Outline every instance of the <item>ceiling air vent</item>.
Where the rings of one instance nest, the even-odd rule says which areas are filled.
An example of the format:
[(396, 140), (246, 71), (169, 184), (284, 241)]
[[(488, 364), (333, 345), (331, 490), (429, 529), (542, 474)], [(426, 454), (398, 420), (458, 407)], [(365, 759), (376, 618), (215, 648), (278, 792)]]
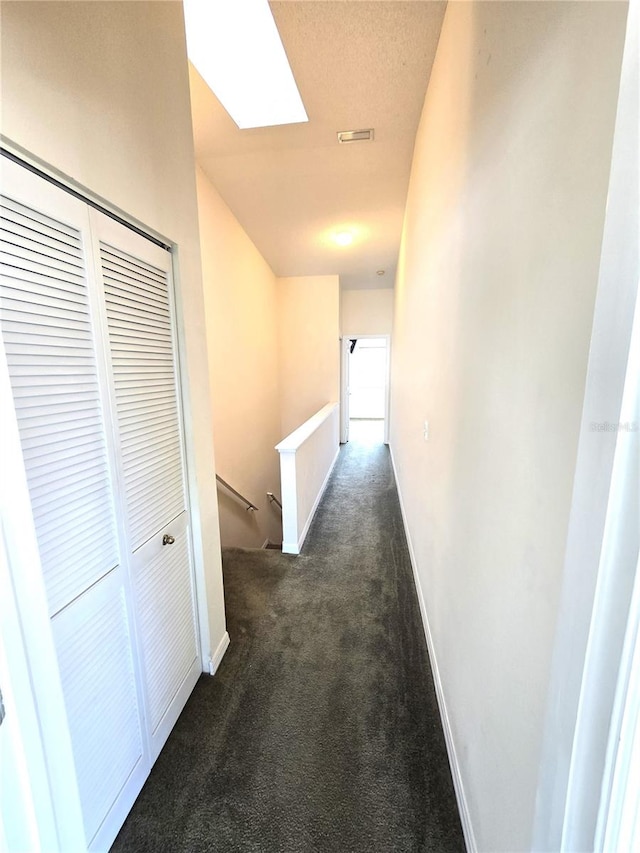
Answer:
[(338, 132), (337, 135), (339, 143), (343, 144), (348, 143), (358, 142), (373, 141), (374, 137), (374, 129), (363, 129), (365, 130), (346, 131)]

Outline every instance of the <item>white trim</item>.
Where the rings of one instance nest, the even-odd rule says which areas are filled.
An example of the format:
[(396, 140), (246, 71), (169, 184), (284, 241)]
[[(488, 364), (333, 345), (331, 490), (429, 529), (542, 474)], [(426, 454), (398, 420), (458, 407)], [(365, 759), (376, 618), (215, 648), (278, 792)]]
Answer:
[(297, 543), (287, 543), (283, 542), (282, 547), (282, 552), (290, 554), (298, 555), (301, 550), (315, 513), (323, 496), (336, 463), (341, 449), (338, 447), (316, 499)]
[(638, 849), (640, 838), (640, 557), (636, 569), (635, 584), (621, 666), (616, 700), (609, 737), (608, 765), (602, 787), (602, 794), (594, 850), (617, 851)]
[(192, 391), (188, 368), (186, 345), (187, 334), (183, 308), (183, 296), (180, 276), (179, 251), (174, 244), (171, 254), (172, 299), (175, 324), (175, 350), (184, 456), (186, 496), (190, 520), (189, 533), (193, 566), (194, 587), (201, 671), (207, 673), (210, 659), (211, 635), (206, 584), (206, 563), (203, 544), (202, 515), (197, 470), (191, 398)]
[[(621, 431), (617, 437), (602, 545), (573, 744), (563, 830), (562, 850), (577, 849), (573, 840), (577, 832), (579, 841), (584, 831), (582, 813), (586, 809), (590, 814), (599, 797), (598, 822), (593, 833), (595, 850), (632, 849), (603, 846), (604, 823), (610, 824), (609, 833), (616, 833), (615, 816), (622, 811), (625, 791), (619, 781), (614, 794), (614, 779), (624, 765), (634, 739), (621, 740), (624, 716), (632, 712), (632, 693), (628, 695), (629, 685), (640, 676), (632, 671), (633, 655), (640, 624), (638, 561), (638, 545), (639, 535), (637, 505), (640, 483), (640, 455), (637, 436)], [(636, 305), (620, 418), (621, 423), (633, 423), (637, 431), (640, 418), (640, 297)], [(616, 689), (610, 680), (607, 685), (607, 675), (614, 672), (619, 658)], [(602, 740), (606, 721), (610, 720), (605, 757)], [(636, 592), (628, 592), (632, 578)], [(620, 640), (626, 623), (624, 645)], [(596, 729), (593, 719), (603, 720)], [(631, 603), (626, 611), (629, 594)]]
[[(299, 554), (311, 522), (339, 453), (339, 403), (328, 403), (275, 447), (280, 456), (283, 532), (282, 553)], [(317, 481), (326, 472), (321, 483)], [(331, 449), (335, 454), (330, 461)]]
[[(598, 821), (616, 802), (609, 804), (612, 760), (618, 745), (616, 698), (616, 680), (625, 677), (623, 647), (638, 551), (637, 480), (637, 433), (625, 423), (627, 416), (634, 421), (628, 392), (638, 377), (633, 378), (633, 322), (638, 303), (640, 260), (638, 252), (638, 191), (639, 75), (638, 71), (640, 3), (632, 0), (628, 12), (600, 255), (600, 261), (570, 511), (552, 653), (532, 836), (534, 850), (599, 850)], [(597, 429), (605, 417), (612, 429)]]
[(341, 336), (340, 341), (340, 443), (343, 444), (347, 443), (349, 439), (349, 358), (350, 340), (345, 336)]
[(209, 662), (208, 669), (208, 673), (212, 676), (215, 674), (223, 658), (226, 651), (230, 644), (230, 637), (227, 631), (225, 631), (216, 649)]
[(327, 403), (324, 407), (278, 443), (274, 449), (280, 453), (294, 452), (327, 420), (337, 407), (338, 403)]
[[(640, 774), (637, 763), (640, 752), (640, 728), (637, 720), (640, 709), (640, 583), (638, 495), (640, 491), (640, 454), (637, 435), (624, 432), (617, 433), (593, 607), (573, 743), (562, 838), (563, 849), (573, 849), (572, 841), (593, 840), (594, 851), (636, 850), (640, 825), (637, 811), (640, 800)], [(639, 104), (640, 3), (634, 0), (629, 7), (616, 122), (600, 279), (610, 276), (617, 282), (621, 272), (616, 260), (612, 265), (607, 250), (616, 252), (620, 238), (620, 219), (637, 238)], [(638, 291), (638, 251), (636, 239), (634, 265), (622, 269), (636, 285), (636, 298), (619, 419), (622, 424), (632, 423), (637, 431), (640, 418), (640, 295)], [(604, 756), (602, 739), (608, 721), (608, 737)], [(606, 676), (617, 670), (615, 689)], [(608, 230), (616, 234), (609, 249)], [(595, 829), (592, 814), (598, 802)], [(601, 725), (594, 725), (593, 719), (602, 719)], [(628, 211), (636, 211), (632, 221)]]
[(260, 550), (264, 550), (268, 548), (269, 544), (271, 544), (269, 538), (266, 538), (261, 546)]
[(417, 564), (399, 483), (393, 452), (390, 447), (390, 455), (403, 523), (414, 579), (432, 671), (436, 694), (452, 777), (466, 846), (468, 853), (479, 853), (475, 836), (456, 749), (437, 660), (424, 596), (417, 568)]

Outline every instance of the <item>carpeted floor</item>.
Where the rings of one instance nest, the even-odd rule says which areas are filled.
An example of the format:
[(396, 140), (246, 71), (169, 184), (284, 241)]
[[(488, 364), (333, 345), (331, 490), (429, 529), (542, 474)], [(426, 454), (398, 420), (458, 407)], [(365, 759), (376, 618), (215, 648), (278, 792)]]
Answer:
[(113, 847), (112, 851), (243, 853), (393, 853), (465, 850), (461, 831), (388, 451), (386, 446), (352, 442), (344, 447), (300, 557), (295, 558), (274, 551), (224, 550), (223, 559), (230, 646), (216, 676), (200, 680)]

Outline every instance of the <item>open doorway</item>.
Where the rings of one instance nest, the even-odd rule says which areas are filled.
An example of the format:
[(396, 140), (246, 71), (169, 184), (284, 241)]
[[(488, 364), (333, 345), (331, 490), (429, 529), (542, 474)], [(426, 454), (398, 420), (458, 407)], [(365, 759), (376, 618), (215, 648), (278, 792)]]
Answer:
[(366, 443), (388, 443), (389, 373), (389, 336), (351, 335), (342, 338), (341, 429), (341, 443), (351, 440)]

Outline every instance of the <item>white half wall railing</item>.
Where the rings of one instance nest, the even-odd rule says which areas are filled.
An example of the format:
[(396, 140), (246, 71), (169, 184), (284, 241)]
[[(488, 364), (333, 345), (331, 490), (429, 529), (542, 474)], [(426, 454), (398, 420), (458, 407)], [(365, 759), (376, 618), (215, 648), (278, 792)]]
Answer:
[(275, 448), (280, 455), (283, 532), (282, 552), (292, 554), (299, 554), (310, 525), (338, 456), (339, 452), (339, 403), (329, 403), (279, 443)]

